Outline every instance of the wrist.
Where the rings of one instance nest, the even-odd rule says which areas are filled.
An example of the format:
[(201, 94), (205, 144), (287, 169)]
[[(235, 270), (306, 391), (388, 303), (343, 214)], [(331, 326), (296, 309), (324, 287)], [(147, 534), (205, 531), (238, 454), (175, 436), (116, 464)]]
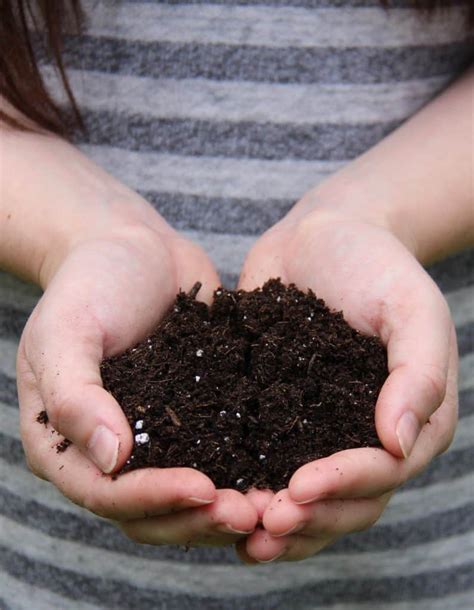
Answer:
[(172, 229), (147, 202), (88, 159), (77, 149), (56, 137), (5, 130), (0, 131), (2, 160), (0, 223), (0, 266), (45, 288), (71, 250), (83, 242), (93, 239), (102, 239), (114, 236), (117, 240), (141, 230), (145, 232), (172, 233)]
[(316, 187), (307, 192), (288, 214), (289, 218), (296, 220), (305, 216), (309, 213), (318, 215), (323, 223), (332, 222), (350, 222), (363, 223), (376, 226), (393, 234), (415, 257), (419, 258), (419, 247), (411, 229), (409, 221), (402, 213), (402, 209), (388, 192), (382, 192), (369, 183), (367, 184), (354, 180), (344, 171), (331, 177)]

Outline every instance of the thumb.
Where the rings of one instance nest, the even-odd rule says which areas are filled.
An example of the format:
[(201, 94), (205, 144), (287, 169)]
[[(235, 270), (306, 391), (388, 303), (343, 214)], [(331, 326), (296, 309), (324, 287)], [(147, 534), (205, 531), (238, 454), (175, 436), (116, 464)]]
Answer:
[(119, 404), (103, 387), (100, 372), (100, 363), (103, 357), (103, 336), (94, 319), (82, 317), (81, 321), (63, 320), (53, 325), (33, 324), (30, 330), (25, 328), (24, 355), (34, 374), (40, 395), (49, 420), (54, 429), (73, 443), (104, 473), (109, 473), (122, 466), (130, 454), (133, 444), (132, 431)]
[(279, 277), (283, 284), (288, 284), (287, 275), (283, 263), (281, 240), (282, 231), (274, 227), (261, 236), (247, 255), (242, 268), (238, 284), (238, 288), (243, 290), (250, 291), (262, 286), (269, 279)]
[(408, 458), (423, 427), (442, 403), (446, 394), (450, 349), (456, 340), (447, 306), (443, 299), (437, 296), (431, 300), (414, 307), (406, 318), (395, 322), (393, 328), (389, 329), (387, 346), (388, 356), (389, 376), (381, 390), (376, 407), (376, 425), (379, 436), (385, 448), (395, 456)]

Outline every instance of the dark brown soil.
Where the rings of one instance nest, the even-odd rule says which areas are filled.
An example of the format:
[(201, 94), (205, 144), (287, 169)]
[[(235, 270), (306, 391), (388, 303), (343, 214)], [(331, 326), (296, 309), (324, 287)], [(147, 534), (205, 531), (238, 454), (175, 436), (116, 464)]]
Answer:
[(374, 425), (374, 408), (379, 391), (388, 374), (385, 349), (377, 338), (362, 335), (345, 322), (341, 313), (333, 313), (310, 291), (305, 294), (292, 285), (287, 288), (277, 280), (271, 280), (254, 292), (216, 290), (212, 307), (195, 300), (199, 285), (189, 294), (180, 293), (167, 316), (149, 337), (123, 354), (102, 362), (102, 375), (105, 387), (121, 404), (135, 435), (133, 453), (121, 472), (149, 466), (162, 467), (189, 466), (206, 473), (220, 489), (230, 487), (243, 491), (251, 487), (278, 489), (286, 487), (292, 474), (303, 464), (344, 449), (368, 446), (381, 447)]

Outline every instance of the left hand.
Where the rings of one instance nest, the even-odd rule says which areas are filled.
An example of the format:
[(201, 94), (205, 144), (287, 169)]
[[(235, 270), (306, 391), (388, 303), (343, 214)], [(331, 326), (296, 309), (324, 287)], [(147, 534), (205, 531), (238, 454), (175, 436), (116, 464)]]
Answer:
[(274, 495), (255, 491), (250, 497), (262, 517), (263, 526), (237, 545), (238, 554), (246, 563), (304, 559), (316, 553), (342, 535), (370, 527), (380, 516), (394, 490), (424, 469), (434, 457), (447, 449), (452, 439), (457, 421), (457, 350), (455, 333), (447, 304), (435, 284), (410, 252), (384, 224), (343, 212), (325, 209), (309, 194), (290, 214), (263, 235), (251, 251), (243, 267), (239, 287), (248, 290), (260, 286), (271, 277), (280, 277), (284, 284), (294, 283), (302, 290), (312, 289), (331, 309), (343, 311), (345, 319), (361, 332), (380, 337), (388, 352), (389, 375), (378, 397), (375, 416), (376, 428), (384, 449), (363, 448), (347, 450), (305, 465), (294, 474), (287, 488)]

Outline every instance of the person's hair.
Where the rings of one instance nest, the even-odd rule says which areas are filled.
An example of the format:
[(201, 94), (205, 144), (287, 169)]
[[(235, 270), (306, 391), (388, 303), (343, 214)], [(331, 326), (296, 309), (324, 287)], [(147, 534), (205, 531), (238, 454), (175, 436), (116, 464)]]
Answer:
[[(62, 55), (65, 32), (76, 34), (80, 33), (84, 15), (79, 0), (0, 0), (0, 104), (0, 121), (19, 129), (43, 129), (64, 136), (71, 134), (74, 128), (84, 128), (83, 122), (67, 77)], [(54, 100), (46, 86), (40, 70), (35, 42), (39, 42), (43, 51), (47, 54), (58, 72), (69, 104), (68, 110)], [(411, 0), (412, 4), (421, 11), (428, 12), (453, 4), (453, 0)], [(468, 18), (470, 24), (474, 24), (474, 3), (471, 1)], [(379, 0), (384, 7), (390, 8), (390, 0)], [(11, 113), (8, 106), (20, 113)]]

